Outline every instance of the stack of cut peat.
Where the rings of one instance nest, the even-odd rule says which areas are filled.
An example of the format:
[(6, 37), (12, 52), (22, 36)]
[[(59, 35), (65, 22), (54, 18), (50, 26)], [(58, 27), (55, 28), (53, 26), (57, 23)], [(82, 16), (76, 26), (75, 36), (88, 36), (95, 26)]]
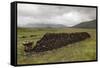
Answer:
[(35, 52), (42, 52), (51, 50), (55, 49), (60, 48), (69, 44), (70, 44), (84, 40), (91, 37), (90, 36), (87, 32), (77, 32), (75, 33), (47, 33), (43, 36), (41, 40), (37, 41), (36, 45), (32, 50)]

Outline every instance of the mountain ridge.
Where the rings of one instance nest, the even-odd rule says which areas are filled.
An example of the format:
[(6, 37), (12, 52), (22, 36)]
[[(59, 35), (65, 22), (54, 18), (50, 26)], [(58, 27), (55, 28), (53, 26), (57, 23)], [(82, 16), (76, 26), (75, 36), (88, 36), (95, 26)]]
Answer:
[(72, 27), (77, 28), (96, 28), (96, 20), (90, 20), (92, 21), (88, 21), (80, 23)]
[(27, 24), (21, 27), (32, 28), (59, 28), (68, 27), (62, 24), (52, 24), (40, 23), (37, 23), (33, 24)]

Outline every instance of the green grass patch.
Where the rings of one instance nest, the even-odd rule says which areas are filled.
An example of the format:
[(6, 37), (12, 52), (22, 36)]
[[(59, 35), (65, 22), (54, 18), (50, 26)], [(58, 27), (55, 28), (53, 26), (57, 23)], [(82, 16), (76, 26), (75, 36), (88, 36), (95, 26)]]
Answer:
[[(37, 28), (18, 28), (17, 31), (18, 31), (17, 38), (18, 36), (17, 42), (18, 46), (17, 44), (17, 60), (18, 62), (16, 63), (21, 64), (32, 64), (45, 63), (60, 62), (64, 62), (79, 61), (85, 61), (92, 60), (96, 60), (96, 29), (88, 29), (72, 28), (55, 28), (57, 29), (49, 28), (45, 29), (44, 27), (43, 29)], [(88, 32), (91, 36), (91, 38), (87, 39), (86, 40), (71, 44), (68, 45), (64, 47), (50, 51), (45, 52), (37, 54), (34, 53), (30, 56), (25, 56), (24, 49), (24, 47), (22, 43), (26, 40), (29, 40), (34, 42), (33, 47), (35, 46), (37, 41), (40, 40), (45, 33), (70, 33), (73, 32)], [(30, 37), (30, 35), (35, 35), (34, 37)], [(24, 36), (27, 38), (22, 38), (22, 36)]]

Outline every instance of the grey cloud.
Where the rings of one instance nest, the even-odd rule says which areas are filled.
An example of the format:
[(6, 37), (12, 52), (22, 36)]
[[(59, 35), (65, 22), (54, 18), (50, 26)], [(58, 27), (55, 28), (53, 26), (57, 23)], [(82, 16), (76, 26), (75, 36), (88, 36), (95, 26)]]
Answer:
[(20, 26), (31, 23), (56, 23), (63, 24), (67, 26), (72, 26), (77, 24), (83, 21), (86, 21), (91, 20), (96, 18), (96, 8), (79, 7), (63, 6), (56, 6), (44, 5), (28, 4), (18, 4), (18, 26)]

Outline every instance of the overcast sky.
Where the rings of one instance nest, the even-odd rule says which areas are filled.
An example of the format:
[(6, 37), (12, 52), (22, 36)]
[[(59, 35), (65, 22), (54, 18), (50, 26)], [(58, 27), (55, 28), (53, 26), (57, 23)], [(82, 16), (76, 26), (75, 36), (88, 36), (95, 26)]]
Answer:
[(96, 8), (82, 7), (65, 6), (58, 6), (46, 5), (30, 4), (18, 4), (18, 9), (17, 7), (18, 11), (18, 17), (17, 15), (18, 19), (17, 17), (18, 21), (18, 26), (23, 26), (28, 24), (43, 23), (47, 23), (51, 24), (49, 23), (53, 24), (53, 23), (57, 24), (61, 24), (71, 27), (69, 26), (73, 26), (80, 23), (80, 22), (89, 21), (95, 19), (96, 19)]

